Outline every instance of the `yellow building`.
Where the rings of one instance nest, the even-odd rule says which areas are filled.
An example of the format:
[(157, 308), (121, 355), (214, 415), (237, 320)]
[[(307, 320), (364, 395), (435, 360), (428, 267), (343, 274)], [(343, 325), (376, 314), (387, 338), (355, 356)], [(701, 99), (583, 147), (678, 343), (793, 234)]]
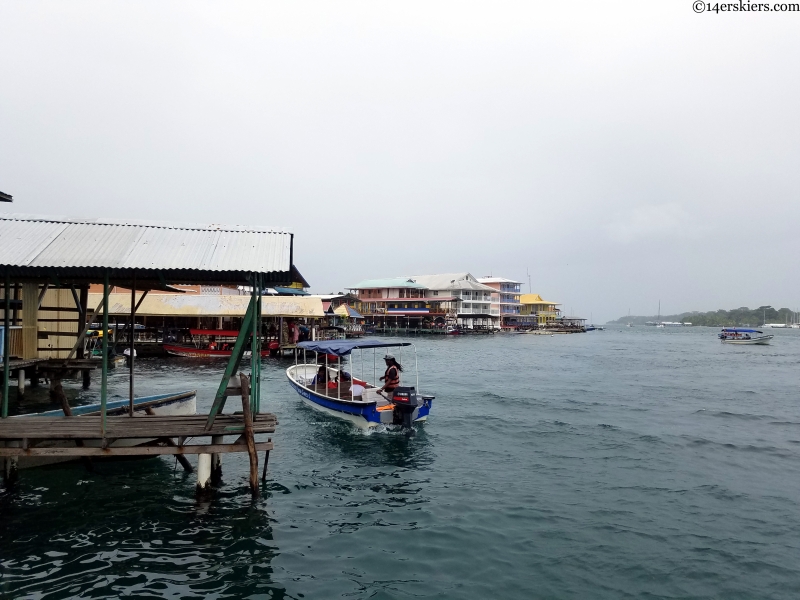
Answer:
[(522, 294), (520, 298), (521, 309), (520, 316), (534, 317), (538, 326), (542, 327), (547, 325), (554, 324), (560, 313), (560, 309), (556, 308), (561, 304), (553, 301), (543, 300), (539, 294)]

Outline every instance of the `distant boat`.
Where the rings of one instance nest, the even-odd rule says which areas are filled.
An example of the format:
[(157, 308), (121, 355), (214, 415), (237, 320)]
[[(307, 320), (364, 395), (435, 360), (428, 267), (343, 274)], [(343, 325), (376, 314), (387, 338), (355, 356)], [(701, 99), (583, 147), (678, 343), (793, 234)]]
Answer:
[(774, 336), (765, 334), (760, 330), (731, 327), (733, 328), (723, 328), (718, 335), (719, 339), (724, 343), (744, 345), (761, 345), (768, 344)]
[(664, 328), (665, 326), (663, 322), (661, 322), (660, 313), (660, 301), (659, 299), (658, 313), (656, 325), (657, 328)]
[(776, 323), (766, 323), (762, 325), (762, 328), (777, 329), (781, 329), (788, 328), (790, 327), (786, 324)]

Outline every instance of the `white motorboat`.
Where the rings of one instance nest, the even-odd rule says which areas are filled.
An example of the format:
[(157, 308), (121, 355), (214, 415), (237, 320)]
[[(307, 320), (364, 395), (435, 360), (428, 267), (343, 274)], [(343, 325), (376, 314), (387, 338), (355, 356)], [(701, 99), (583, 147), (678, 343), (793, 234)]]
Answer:
[(724, 343), (744, 345), (761, 345), (768, 344), (773, 339), (773, 335), (764, 334), (762, 331), (753, 329), (734, 328), (723, 328), (718, 335), (719, 339)]
[[(376, 353), (377, 348), (410, 347), (414, 348), (414, 360), (416, 368), (416, 350), (409, 342), (391, 342), (375, 339), (351, 339), (343, 340), (309, 341), (299, 343), (298, 348), (303, 351), (303, 363), (293, 365), (286, 370), (287, 378), (304, 403), (320, 412), (352, 422), (360, 428), (367, 429), (381, 425), (397, 424), (409, 429), (413, 423), (426, 421), (435, 396), (419, 394), (419, 375), (417, 370), (415, 380), (416, 386), (396, 387), (390, 396), (379, 393), (379, 387), (366, 382), (364, 371), (369, 369), (368, 362), (372, 362), (373, 382), (377, 378), (379, 358)], [(360, 361), (355, 361), (360, 377), (355, 376), (352, 352), (360, 349)], [(372, 361), (365, 361), (364, 349), (373, 349)], [(315, 362), (306, 361), (307, 352), (314, 352)], [(345, 369), (343, 363), (349, 357), (349, 372)]]

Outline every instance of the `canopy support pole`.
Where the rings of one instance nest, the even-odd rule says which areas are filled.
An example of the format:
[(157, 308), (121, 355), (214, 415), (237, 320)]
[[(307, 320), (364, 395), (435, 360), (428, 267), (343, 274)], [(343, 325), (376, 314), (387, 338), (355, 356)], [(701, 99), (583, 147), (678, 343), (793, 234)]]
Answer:
[(10, 307), (10, 274), (7, 270), (5, 277), (4, 288), (4, 315), (3, 320), (4, 324), (3, 339), (3, 380), (2, 403), (2, 410), (1, 414), (2, 418), (7, 418), (8, 414), (8, 401), (9, 389), (10, 367), (10, 327), (9, 323)]
[(108, 306), (109, 284), (109, 276), (108, 269), (105, 269), (104, 275), (103, 308), (102, 365), (101, 392), (101, 429), (102, 437), (105, 438), (106, 426), (107, 389), (108, 371)]
[(133, 281), (131, 289), (131, 304), (130, 323), (129, 358), (129, 416), (134, 417), (134, 371), (135, 349), (134, 339), (135, 327), (135, 313), (137, 307), (135, 303), (136, 285), (136, 272), (134, 269), (133, 274)]

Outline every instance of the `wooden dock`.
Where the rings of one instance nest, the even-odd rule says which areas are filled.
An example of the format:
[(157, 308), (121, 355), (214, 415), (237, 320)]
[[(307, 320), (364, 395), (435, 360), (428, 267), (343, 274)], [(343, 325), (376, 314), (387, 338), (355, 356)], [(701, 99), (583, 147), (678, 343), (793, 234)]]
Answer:
[[(244, 415), (224, 415), (216, 417), (210, 429), (206, 429), (207, 415), (165, 416), (107, 416), (104, 438), (99, 416), (61, 417), (24, 416), (0, 420), (0, 441), (5, 442), (5, 446), (0, 446), (0, 457), (81, 457), (209, 454), (247, 452), (247, 443), (244, 436), (246, 427)], [(273, 433), (277, 424), (275, 415), (267, 413), (256, 415), (251, 426), (253, 434)], [(268, 451), (272, 449), (272, 442), (255, 442), (255, 451)], [(211, 437), (211, 443), (198, 443), (186, 444), (185, 440)], [(224, 436), (238, 436), (232, 443), (223, 443)], [(78, 441), (83, 442), (96, 441), (95, 445), (77, 445)], [(124, 441), (126, 445), (113, 446), (116, 441)], [(62, 442), (55, 447), (49, 442)], [(48, 442), (48, 446), (40, 446), (43, 442)]]

